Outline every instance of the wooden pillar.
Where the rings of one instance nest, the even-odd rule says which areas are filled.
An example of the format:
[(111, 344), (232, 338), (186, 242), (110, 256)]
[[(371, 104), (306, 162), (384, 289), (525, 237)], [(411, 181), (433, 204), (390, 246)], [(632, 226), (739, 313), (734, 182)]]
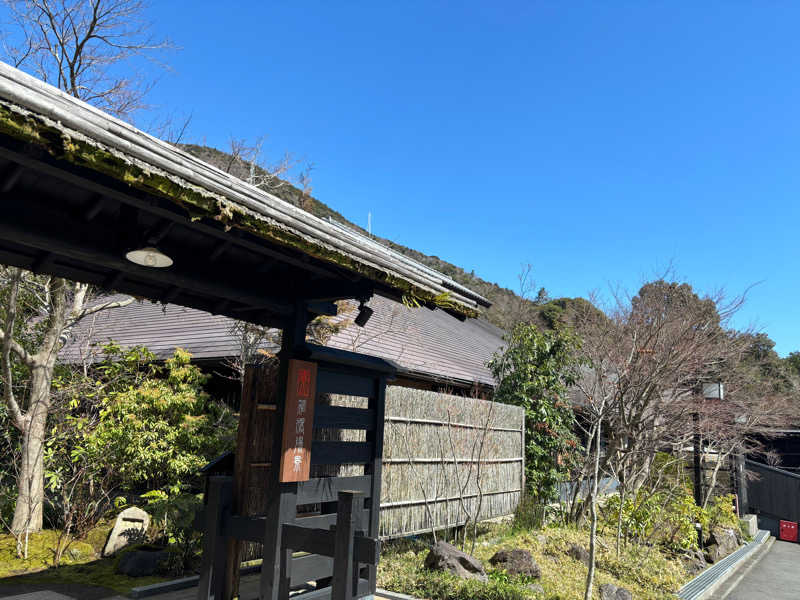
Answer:
[[(289, 359), (296, 355), (305, 342), (305, 330), (310, 319), (304, 304), (297, 303), (296, 316), (283, 327), (281, 349), (277, 358), (256, 366), (248, 366), (244, 376), (235, 454), (232, 503), (234, 514), (246, 516), (267, 515), (261, 582), (263, 598), (277, 598), (280, 568), (280, 541), (279, 519), (296, 509), (296, 503), (290, 507), (291, 498), (284, 498), (279, 480), (279, 458), (281, 453), (283, 413)], [(239, 571), (245, 543), (238, 540), (230, 540), (227, 553), (225, 600), (229, 600), (237, 596), (239, 591)]]
[(355, 531), (362, 511), (361, 502), (361, 494), (356, 491), (339, 491), (338, 496), (337, 518), (335, 534), (334, 561), (334, 567), (331, 600), (350, 600), (356, 595), (359, 577), (358, 572), (358, 563), (354, 563)]
[(221, 598), (227, 584), (226, 569), (227, 554), (222, 535), (223, 518), (225, 513), (230, 510), (231, 504), (232, 483), (230, 476), (212, 476), (208, 483), (208, 497), (204, 514), (203, 563), (201, 569), (201, 575), (198, 585), (197, 599), (206, 600), (212, 597)]
[[(269, 360), (263, 364), (246, 367), (242, 390), (234, 468), (233, 497), (234, 514), (246, 516), (256, 516), (265, 513), (272, 469), (272, 442), (276, 431), (280, 431), (280, 424), (276, 415), (278, 401), (276, 395), (278, 368), (277, 360)], [(229, 600), (238, 595), (239, 567), (242, 561), (245, 542), (231, 539), (228, 546), (227, 583), (224, 599)]]
[(276, 389), (277, 406), (275, 413), (276, 424), (272, 438), (272, 463), (275, 467), (270, 469), (264, 538), (263, 559), (260, 580), (260, 600), (280, 600), (283, 587), (288, 597), (288, 582), (281, 582), (281, 562), (287, 558), (281, 555), (282, 525), (289, 520), (295, 520), (297, 501), (297, 483), (281, 483), (279, 479), (279, 462), (282, 451), (282, 425), (284, 418), (286, 393), (289, 370), (289, 360), (301, 354), (305, 345), (306, 329), (310, 320), (310, 316), (304, 303), (297, 302), (292, 320), (288, 321), (283, 330)]
[[(382, 376), (377, 379), (373, 396), (370, 398), (368, 407), (375, 411), (375, 429), (367, 433), (367, 440), (374, 444), (374, 455), (372, 464), (366, 467), (366, 474), (372, 475), (370, 505), (370, 517), (367, 532), (368, 537), (379, 539), (381, 483), (382, 479), (382, 462), (384, 438), (385, 416), (385, 399), (386, 377)], [(371, 594), (375, 593), (377, 582), (377, 565), (368, 565), (368, 577)]]

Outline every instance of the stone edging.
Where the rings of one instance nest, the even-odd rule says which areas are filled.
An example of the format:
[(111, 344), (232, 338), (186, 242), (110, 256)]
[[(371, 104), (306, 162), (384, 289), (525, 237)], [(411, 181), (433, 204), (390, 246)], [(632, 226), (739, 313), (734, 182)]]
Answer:
[(732, 574), (744, 561), (748, 557), (770, 539), (769, 531), (759, 530), (753, 541), (748, 543), (705, 570), (686, 584), (678, 591), (677, 596), (682, 600), (701, 600)]
[(375, 596), (389, 600), (418, 600), (411, 596), (397, 592), (393, 592), (378, 588), (375, 593)]

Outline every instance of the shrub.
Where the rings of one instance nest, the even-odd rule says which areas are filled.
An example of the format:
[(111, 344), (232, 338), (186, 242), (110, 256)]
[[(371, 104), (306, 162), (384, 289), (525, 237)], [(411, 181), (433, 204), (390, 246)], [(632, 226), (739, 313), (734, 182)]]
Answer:
[(722, 527), (739, 529), (739, 520), (735, 511), (734, 498), (733, 493), (715, 497), (704, 512), (701, 522), (704, 528), (708, 528), (709, 531), (716, 527)]
[(543, 528), (547, 521), (547, 515), (549, 508), (547, 504), (542, 502), (535, 497), (528, 494), (524, 494), (515, 511), (512, 525), (514, 530), (522, 530), (520, 531), (539, 529)]
[(178, 576), (197, 567), (201, 546), (202, 536), (193, 526), (194, 517), (202, 504), (202, 495), (185, 492), (185, 486), (178, 486), (168, 491), (156, 490), (145, 493), (142, 497), (147, 503), (148, 509), (152, 516), (151, 527), (151, 536), (153, 541), (168, 546), (169, 556), (163, 574)]
[[(666, 490), (650, 495), (646, 495), (640, 492), (636, 498), (626, 497), (622, 507), (622, 528), (625, 539), (635, 539), (641, 541), (652, 541), (672, 550), (698, 549), (697, 531), (694, 524), (699, 522), (707, 533), (718, 526), (738, 528), (738, 520), (735, 513), (732, 495), (719, 496), (704, 510), (696, 505), (693, 496), (687, 488), (677, 490)], [(616, 530), (620, 507), (620, 496), (616, 494), (607, 499), (601, 510), (603, 525), (607, 530)]]
[(235, 423), (232, 413), (221, 403), (212, 401), (202, 388), (208, 377), (190, 362), (191, 354), (178, 348), (163, 368), (149, 362), (142, 365), (136, 350), (129, 351), (105, 368), (116, 371), (121, 368), (134, 371), (122, 378), (125, 383), (117, 386), (100, 399), (100, 420), (83, 439), (87, 452), (114, 471), (121, 489), (129, 493), (135, 490), (171, 490), (194, 478), (197, 471), (211, 458), (232, 446)]
[(565, 480), (573, 461), (578, 442), (574, 434), (575, 416), (567, 396), (567, 388), (573, 382), (572, 367), (575, 363), (575, 350), (579, 342), (574, 335), (563, 329), (541, 332), (532, 324), (520, 324), (513, 329), (503, 352), (495, 355), (488, 365), (498, 382), (494, 400), (523, 407), (525, 411), (525, 462), (527, 491), (545, 503), (557, 499), (557, 485)]

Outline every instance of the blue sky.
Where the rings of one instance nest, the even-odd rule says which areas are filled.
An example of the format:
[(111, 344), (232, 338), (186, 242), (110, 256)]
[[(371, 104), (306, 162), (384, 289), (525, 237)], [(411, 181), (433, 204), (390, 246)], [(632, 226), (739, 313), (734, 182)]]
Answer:
[(149, 99), (160, 113), (193, 114), (186, 140), (225, 148), (229, 139), (268, 136), (268, 149), (276, 155), (286, 151), (314, 163), (313, 194), (362, 226), (372, 212), (373, 232), (450, 261), (502, 285), (514, 287), (521, 263), (533, 263), (536, 281), (556, 296), (578, 296), (620, 285), (633, 290), (671, 263), (677, 275), (705, 292), (721, 287), (736, 295), (756, 283), (737, 322), (742, 328), (754, 321), (774, 339), (781, 354), (800, 349), (800, 320), (796, 317), (800, 172), (800, 3), (553, 2), (233, 2), (172, 0), (153, 3), (156, 29), (183, 49), (167, 57), (174, 70), (161, 76)]

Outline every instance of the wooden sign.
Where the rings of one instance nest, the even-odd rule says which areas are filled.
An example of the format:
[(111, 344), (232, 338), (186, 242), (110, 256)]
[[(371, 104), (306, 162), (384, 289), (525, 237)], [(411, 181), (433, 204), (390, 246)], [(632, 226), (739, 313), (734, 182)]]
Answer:
[(317, 367), (316, 363), (291, 359), (289, 365), (283, 428), (283, 438), (280, 468), (280, 482), (304, 481), (309, 480), (314, 410), (314, 403), (316, 391)]

